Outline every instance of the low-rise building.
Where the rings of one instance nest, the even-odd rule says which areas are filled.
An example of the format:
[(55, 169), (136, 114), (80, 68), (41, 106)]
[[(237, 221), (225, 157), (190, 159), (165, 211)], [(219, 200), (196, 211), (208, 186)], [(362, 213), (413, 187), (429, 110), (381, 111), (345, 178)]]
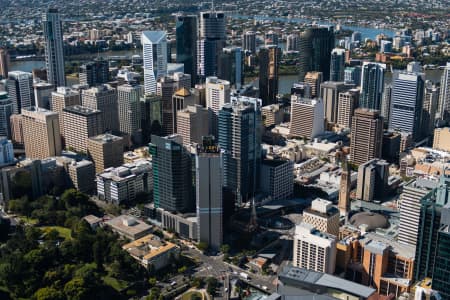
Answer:
[(130, 216), (122, 215), (105, 222), (105, 224), (111, 228), (111, 230), (131, 240), (135, 240), (143, 237), (151, 233), (152, 227), (144, 222)]
[(122, 248), (145, 267), (148, 269), (152, 268), (156, 271), (161, 269), (165, 267), (172, 262), (172, 260), (180, 255), (180, 248), (176, 245), (168, 241), (164, 241), (160, 238), (152, 234), (149, 234), (145, 236), (134, 241), (124, 245)]
[(116, 204), (119, 204), (124, 201), (133, 201), (136, 197), (136, 195), (142, 192), (149, 192), (153, 189), (152, 172), (152, 166), (150, 162), (146, 160), (141, 160), (131, 164), (125, 164), (119, 167), (115, 168), (112, 167), (104, 170), (104, 172), (97, 175), (97, 189), (98, 197), (102, 200)]
[(312, 203), (311, 207), (304, 210), (303, 213), (303, 222), (313, 225), (316, 229), (333, 235), (338, 237), (339, 231), (339, 224), (340, 214), (338, 208), (334, 207), (331, 201), (323, 200), (325, 199), (316, 198)]

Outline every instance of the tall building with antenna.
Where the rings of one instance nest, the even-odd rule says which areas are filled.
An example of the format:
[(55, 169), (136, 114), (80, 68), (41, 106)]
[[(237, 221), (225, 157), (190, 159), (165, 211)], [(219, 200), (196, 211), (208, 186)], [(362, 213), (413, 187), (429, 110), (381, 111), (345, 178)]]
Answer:
[(66, 84), (64, 68), (64, 61), (63, 36), (62, 22), (58, 10), (51, 7), (43, 16), (43, 27), (45, 43), (45, 56), (48, 82), (52, 84), (55, 89), (60, 86), (65, 86)]

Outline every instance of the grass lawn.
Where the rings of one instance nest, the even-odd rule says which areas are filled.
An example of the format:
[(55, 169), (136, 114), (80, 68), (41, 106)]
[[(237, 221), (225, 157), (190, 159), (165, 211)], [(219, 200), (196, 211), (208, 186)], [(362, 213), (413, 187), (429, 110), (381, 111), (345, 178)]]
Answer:
[(181, 300), (191, 300), (193, 296), (197, 296), (201, 298), (199, 299), (203, 299), (204, 298), (202, 293), (195, 291), (190, 291), (182, 295)]
[(38, 220), (36, 219), (31, 218), (24, 216), (19, 216), (18, 218), (23, 222), (26, 224), (35, 225), (37, 224)]
[(71, 230), (67, 228), (59, 226), (41, 226), (43, 227), (38, 227), (42, 230), (47, 233), (52, 230), (54, 230), (58, 231), (60, 237), (61, 237), (67, 240), (72, 239), (71, 234)]
[(105, 276), (101, 279), (103, 279), (104, 283), (110, 286), (115, 289), (115, 290), (120, 291), (127, 287), (128, 286), (128, 282), (120, 280), (118, 280), (115, 278), (109, 276)]

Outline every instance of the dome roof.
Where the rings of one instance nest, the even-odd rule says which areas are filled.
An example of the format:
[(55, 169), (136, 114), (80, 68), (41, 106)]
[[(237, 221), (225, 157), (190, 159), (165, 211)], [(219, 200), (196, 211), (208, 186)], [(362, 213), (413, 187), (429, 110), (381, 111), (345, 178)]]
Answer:
[(372, 231), (378, 228), (382, 228), (385, 229), (389, 227), (390, 225), (388, 219), (384, 216), (380, 214), (369, 212), (361, 212), (356, 214), (351, 217), (350, 222), (353, 226), (358, 227), (362, 225), (367, 225), (366, 231)]

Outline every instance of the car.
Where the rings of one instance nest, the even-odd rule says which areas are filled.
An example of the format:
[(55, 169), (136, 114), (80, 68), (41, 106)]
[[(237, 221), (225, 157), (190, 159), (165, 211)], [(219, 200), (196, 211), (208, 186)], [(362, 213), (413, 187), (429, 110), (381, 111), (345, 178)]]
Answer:
[(175, 286), (177, 284), (176, 281), (174, 281), (170, 283), (171, 286)]

